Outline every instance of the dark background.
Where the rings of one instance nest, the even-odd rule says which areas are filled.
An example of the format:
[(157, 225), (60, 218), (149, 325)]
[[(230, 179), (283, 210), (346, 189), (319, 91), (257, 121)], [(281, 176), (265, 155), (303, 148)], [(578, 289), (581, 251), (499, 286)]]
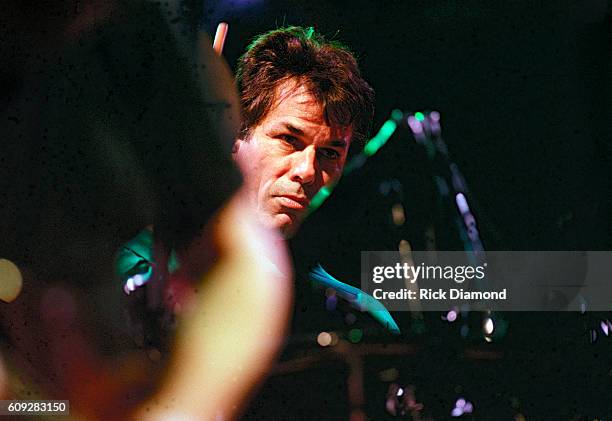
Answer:
[[(230, 28), (224, 55), (233, 64), (256, 34), (285, 25), (312, 26), (322, 33), (349, 46), (358, 57), (363, 74), (376, 91), (375, 131), (396, 107), (403, 111), (440, 110), (444, 137), (471, 190), (472, 199), (485, 247), (490, 250), (589, 250), (610, 248), (610, 184), (609, 180), (611, 71), (610, 38), (611, 25), (610, 6), (606, 1), (569, 2), (413, 1), (279, 1), (221, 2), (205, 7), (205, 26), (212, 34), (218, 21), (228, 21)], [(474, 420), (510, 419), (521, 413), (528, 419), (562, 420), (612, 417), (611, 342), (598, 327), (605, 314), (548, 313), (495, 315), (508, 328), (486, 344), (479, 330), (480, 316), (475, 314), (453, 324), (442, 321), (440, 314), (429, 313), (418, 323), (407, 314), (393, 314), (404, 333), (393, 339), (362, 313), (351, 327), (343, 319), (352, 309), (341, 304), (334, 311), (326, 311), (324, 293), (306, 287), (307, 267), (318, 261), (339, 279), (358, 286), (360, 250), (395, 250), (400, 239), (407, 239), (416, 250), (425, 246), (424, 226), (435, 220), (438, 209), (425, 154), (406, 130), (399, 130), (384, 148), (360, 170), (343, 179), (332, 197), (308, 220), (292, 244), (298, 272), (296, 313), (284, 360), (316, 353), (316, 335), (321, 331), (335, 331), (345, 339), (350, 328), (362, 328), (366, 333), (360, 344), (412, 344), (418, 347), (415, 355), (390, 357), (373, 354), (365, 358), (365, 413), (372, 419), (384, 419), (385, 384), (377, 374), (390, 367), (399, 369), (398, 384), (413, 384), (417, 399), (426, 406), (421, 415), (447, 420), (457, 396), (466, 396), (475, 404)], [(272, 376), (248, 412), (251, 419), (347, 419), (351, 410), (347, 400), (347, 364), (331, 355), (329, 359), (297, 374)], [(453, 227), (436, 222), (438, 248), (458, 247)], [(400, 230), (391, 225), (390, 206), (400, 201), (405, 206), (407, 222)], [(383, 193), (394, 180), (399, 181), (400, 190)], [(461, 325), (468, 325), (470, 334), (461, 335)], [(492, 350), (491, 360), (481, 355)]]

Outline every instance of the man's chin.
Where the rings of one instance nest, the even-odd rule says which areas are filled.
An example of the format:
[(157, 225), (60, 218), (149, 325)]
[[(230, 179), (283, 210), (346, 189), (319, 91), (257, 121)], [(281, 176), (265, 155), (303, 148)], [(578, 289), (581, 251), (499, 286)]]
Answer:
[(298, 228), (299, 227), (294, 224), (290, 225), (287, 225), (280, 228), (279, 230), (281, 234), (285, 239), (289, 239), (293, 237), (296, 233)]
[(285, 213), (279, 213), (267, 218), (268, 223), (264, 224), (269, 228), (278, 230), (284, 238), (289, 238), (293, 237), (296, 233), (301, 223), (301, 219), (297, 215)]

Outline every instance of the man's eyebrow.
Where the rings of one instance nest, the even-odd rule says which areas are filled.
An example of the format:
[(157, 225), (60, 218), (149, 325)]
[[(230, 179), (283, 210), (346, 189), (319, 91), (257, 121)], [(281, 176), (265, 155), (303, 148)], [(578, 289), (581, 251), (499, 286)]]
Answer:
[(275, 130), (286, 130), (296, 135), (300, 136), (304, 136), (305, 132), (301, 129), (296, 127), (289, 123), (284, 122), (273, 126), (274, 131)]
[(342, 139), (334, 139), (329, 142), (329, 145), (335, 147), (339, 147), (343, 148), (347, 146), (347, 144), (346, 140)]
[[(304, 136), (305, 132), (301, 129), (292, 125), (291, 123), (286, 122), (282, 122), (272, 127), (275, 130), (286, 130), (298, 136)], [(334, 147), (345, 148), (347, 147), (347, 140), (340, 138), (338, 139), (333, 139), (326, 145)]]

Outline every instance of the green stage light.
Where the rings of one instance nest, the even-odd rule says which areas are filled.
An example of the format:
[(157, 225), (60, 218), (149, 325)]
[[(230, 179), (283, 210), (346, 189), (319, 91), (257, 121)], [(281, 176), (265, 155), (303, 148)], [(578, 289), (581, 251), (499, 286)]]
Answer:
[(397, 123), (393, 120), (387, 120), (380, 129), (378, 133), (371, 139), (367, 143), (364, 148), (364, 154), (367, 156), (371, 156), (375, 154), (389, 139), (395, 131), (397, 127)]

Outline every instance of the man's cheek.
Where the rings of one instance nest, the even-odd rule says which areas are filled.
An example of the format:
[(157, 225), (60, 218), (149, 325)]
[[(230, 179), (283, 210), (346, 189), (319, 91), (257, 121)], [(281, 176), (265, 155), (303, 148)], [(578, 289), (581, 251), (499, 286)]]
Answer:
[(257, 190), (257, 194), (260, 206), (266, 209), (273, 209), (275, 206), (275, 198), (273, 193), (275, 193), (274, 186), (274, 179), (263, 177), (258, 180)]
[(322, 185), (324, 186), (328, 186), (335, 183), (340, 180), (341, 174), (342, 174), (340, 170), (336, 169), (327, 172), (323, 172), (322, 181), (323, 181)]

